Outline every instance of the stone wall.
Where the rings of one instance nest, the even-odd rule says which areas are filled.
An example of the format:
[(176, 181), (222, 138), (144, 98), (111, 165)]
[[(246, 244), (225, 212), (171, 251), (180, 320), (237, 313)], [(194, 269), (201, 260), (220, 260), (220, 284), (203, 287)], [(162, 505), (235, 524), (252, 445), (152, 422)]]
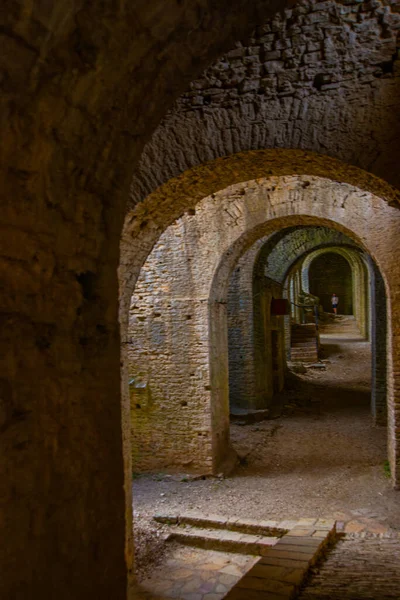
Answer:
[(371, 296), (373, 300), (371, 304), (371, 335), (373, 343), (372, 350), (372, 395), (371, 399), (372, 411), (374, 417), (377, 425), (387, 425), (387, 357), (389, 350), (387, 343), (388, 324), (387, 317), (387, 300), (384, 280), (379, 270), (374, 262), (370, 260), (371, 282)]
[(208, 297), (210, 261), (206, 261), (201, 248), (204, 242), (200, 228), (205, 228), (207, 216), (204, 212), (201, 216), (187, 216), (168, 228), (161, 237), (142, 269), (131, 303), (128, 349), (132, 414), (132, 457), (134, 470), (147, 470), (172, 467), (211, 473), (213, 456), (211, 430), (208, 328)]
[(240, 151), (263, 148), (301, 148), (333, 156), (368, 170), (399, 186), (400, 182), (397, 165), (400, 158), (399, 140), (400, 64), (396, 39), (400, 26), (399, 4), (394, 0), (357, 1), (304, 0), (265, 25), (259, 25), (248, 40), (238, 44), (205, 71), (200, 79), (194, 81), (160, 126), (144, 152), (139, 172), (132, 183), (132, 198), (143, 198), (160, 184), (197, 164)]
[(266, 270), (271, 278), (278, 281), (283, 282), (291, 266), (302, 256), (313, 250), (333, 245), (338, 246), (357, 246), (355, 242), (343, 233), (326, 227), (321, 227), (307, 228), (303, 227), (287, 233), (276, 245), (273, 249), (264, 249), (263, 252), (267, 251), (269, 254), (267, 259)]
[(261, 239), (254, 244), (239, 260), (230, 278), (228, 294), (227, 314), (228, 322), (228, 349), (229, 371), (229, 399), (231, 408), (256, 408), (257, 404), (255, 397), (254, 331), (255, 325), (253, 312), (254, 300), (254, 265), (258, 254), (265, 240)]
[[(209, 64), (287, 3), (283, 0), (226, 1), (184, 0), (180, 3), (158, 0), (142, 3), (120, 3), (111, 10), (109, 4), (83, 1), (67, 5), (6, 0), (3, 10), (1, 68), (2, 157), (0, 176), (2, 195), (2, 342), (2, 387), (6, 401), (2, 408), (2, 438), (3, 530), (1, 594), (4, 598), (38, 596), (80, 600), (94, 594), (98, 599), (126, 598), (126, 571), (132, 567), (129, 441), (129, 413), (123, 404), (124, 427), (121, 434), (119, 328), (117, 323), (119, 239), (128, 186), (142, 149), (170, 105)], [(158, 236), (169, 223), (193, 203), (194, 189), (182, 202), (173, 193), (166, 204), (157, 204), (153, 221), (144, 214), (155, 209), (150, 198), (142, 207), (141, 218), (126, 220), (131, 249), (122, 260), (122, 283), (129, 267), (128, 293), (122, 285), (122, 326), (126, 319), (125, 293), (130, 301), (132, 282)], [(386, 106), (395, 81), (388, 72), (375, 95), (376, 106)], [(394, 100), (387, 144), (392, 150), (397, 124)], [(125, 446), (125, 501), (123, 494), (122, 442)], [(397, 4), (377, 4), (392, 13)], [(391, 149), (375, 161), (385, 164)], [(213, 186), (224, 179), (214, 172)], [(380, 18), (385, 39), (385, 11)], [(156, 172), (160, 162), (151, 161)], [(150, 189), (155, 180), (149, 175)]]
[(131, 177), (143, 147), (172, 102), (208, 64), (286, 3), (277, 0), (265, 1), (150, 0), (146, 3), (100, 3), (86, 0), (70, 3), (6, 1), (2, 3), (0, 68), (1, 78), (2, 151), (0, 164), (1, 214), (1, 397), (1, 538), (8, 541), (0, 548), (1, 598), (53, 597), (78, 600), (89, 597), (122, 599), (126, 597), (126, 572), (132, 567), (130, 465), (126, 451), (124, 499), (123, 462), (121, 421), (117, 267), (119, 259), (119, 238)]
[[(283, 339), (281, 335), (282, 325), (279, 319), (271, 317), (270, 308), (272, 297), (280, 298), (283, 286), (265, 278), (263, 268), (259, 263), (259, 254), (266, 241), (265, 237), (255, 243), (239, 260), (230, 278), (227, 309), (228, 319), (229, 390), (230, 407), (244, 409), (267, 409), (274, 394), (274, 375), (271, 337), (273, 331), (279, 332), (278, 345), (283, 347)], [(281, 387), (283, 382), (284, 360), (281, 352), (277, 362), (276, 369)], [(272, 235), (271, 241), (279, 239), (282, 235)]]
[[(359, 249), (355, 250), (349, 246), (332, 246), (327, 248), (323, 248), (310, 253), (304, 257), (301, 266), (301, 277), (303, 289), (308, 292), (310, 291), (310, 267), (317, 258), (323, 258), (324, 255), (333, 253), (343, 258), (351, 268), (352, 285), (348, 293), (351, 294), (353, 313), (355, 317), (361, 334), (367, 339), (371, 339), (370, 317), (371, 305), (374, 301), (370, 293), (370, 285), (371, 275), (368, 260), (368, 256)], [(330, 296), (328, 293), (325, 302), (326, 300), (326, 309), (331, 313)]]
[[(167, 346), (170, 358), (181, 380), (163, 377), (163, 365), (157, 365), (148, 384), (150, 390), (158, 388), (155, 379), (163, 378), (162, 396), (157, 400), (152, 394), (152, 401), (161, 403), (162, 398), (183, 399), (190, 388), (188, 379), (196, 364), (203, 370), (203, 384), (193, 404), (195, 412), (201, 405), (204, 415), (211, 415), (212, 464), (214, 470), (223, 463), (229, 439), (228, 400), (228, 378), (226, 306), (230, 275), (241, 256), (259, 239), (286, 228), (298, 226), (320, 226), (334, 228), (350, 237), (376, 260), (386, 279), (390, 296), (394, 298), (399, 272), (391, 248), (397, 236), (398, 224), (398, 211), (370, 193), (345, 184), (309, 176), (273, 177), (239, 184), (205, 198), (164, 235), (169, 235), (174, 229), (177, 233), (174, 238), (186, 270), (179, 270), (175, 279), (168, 276), (179, 264), (170, 244), (165, 244), (162, 237), (149, 259), (158, 253), (163, 255), (161, 263), (169, 266), (164, 268), (143, 314), (136, 313), (145, 321), (150, 310), (159, 313), (160, 305), (155, 300), (158, 293), (171, 298), (171, 306), (175, 299), (190, 301), (190, 315), (201, 334), (199, 338), (198, 353), (189, 356), (190, 369), (186, 369), (189, 346), (180, 342), (186, 339), (186, 326), (178, 319), (170, 320), (171, 326), (167, 339), (174, 340), (174, 346)], [(395, 398), (389, 387), (389, 434), (390, 458), (394, 468), (397, 444), (395, 432)], [(146, 333), (147, 339), (164, 353), (158, 332), (153, 338)], [(396, 306), (391, 302), (392, 318), (396, 319)], [(396, 344), (396, 328), (390, 333), (392, 342)], [(143, 270), (142, 281), (146, 280), (147, 267)], [(138, 303), (134, 311), (141, 310)], [(391, 360), (397, 361), (395, 353)], [(158, 317), (154, 315), (153, 324)], [(208, 353), (209, 363), (205, 358)]]

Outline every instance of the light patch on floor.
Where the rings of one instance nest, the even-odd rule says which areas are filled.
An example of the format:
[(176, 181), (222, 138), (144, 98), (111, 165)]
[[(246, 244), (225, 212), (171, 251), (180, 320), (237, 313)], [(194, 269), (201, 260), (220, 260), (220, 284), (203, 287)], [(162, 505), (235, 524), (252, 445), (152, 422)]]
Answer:
[(259, 559), (259, 557), (192, 548), (175, 545), (168, 554), (168, 558), (155, 570), (151, 577), (147, 578), (140, 582), (142, 589), (163, 598), (178, 598), (182, 600), (221, 600), (227, 593)]

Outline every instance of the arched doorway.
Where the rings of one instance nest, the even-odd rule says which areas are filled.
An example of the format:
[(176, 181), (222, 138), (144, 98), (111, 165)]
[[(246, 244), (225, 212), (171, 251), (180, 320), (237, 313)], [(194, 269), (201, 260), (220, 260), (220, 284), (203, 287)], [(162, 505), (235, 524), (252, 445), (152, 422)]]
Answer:
[[(210, 433), (206, 433), (207, 444), (202, 443), (202, 451), (206, 450), (207, 458), (203, 466), (218, 471), (229, 457), (229, 442), (226, 307), (226, 297), (230, 274), (238, 258), (257, 240), (282, 228), (300, 225), (322, 225), (341, 230), (365, 247), (359, 238), (370, 238), (370, 245), (377, 250), (370, 225), (357, 214), (352, 214), (352, 205), (348, 198), (345, 219), (340, 207), (340, 194), (349, 194), (346, 186), (315, 177), (307, 177), (307, 186), (303, 185), (304, 177), (299, 176), (252, 181), (230, 187), (204, 200), (197, 205), (195, 212), (190, 212), (182, 218), (179, 226), (187, 232), (194, 227), (194, 237), (198, 261), (191, 261), (191, 276), (180, 282), (177, 296), (171, 295), (176, 300), (187, 300), (187, 287), (190, 283), (191, 319), (202, 333), (201, 351), (194, 359), (194, 363), (201, 364), (203, 380), (199, 390), (199, 401), (206, 410), (211, 426)], [(318, 189), (325, 190), (327, 185), (331, 202), (322, 207), (318, 201)], [(166, 246), (164, 238), (153, 252), (158, 253)], [(179, 384), (190, 390), (190, 379), (185, 385), (181, 379)], [(224, 235), (218, 234), (218, 244), (212, 243), (217, 231)], [(368, 235), (364, 236), (363, 227), (368, 228)], [(180, 364), (176, 354), (173, 363)], [(356, 201), (358, 192), (354, 189), (353, 194)], [(205, 348), (208, 361), (203, 360)], [(379, 250), (373, 254), (375, 258), (379, 256)], [(168, 287), (166, 297), (171, 298)], [(388, 213), (388, 227), (391, 219)], [(390, 443), (393, 449), (393, 438)]]
[(349, 315), (353, 315), (353, 280), (351, 268), (349, 264), (345, 258), (332, 252), (328, 252), (314, 259), (310, 265), (309, 270), (309, 287), (310, 293), (318, 297), (323, 308), (327, 312), (332, 311), (331, 301), (331, 297), (334, 292), (337, 295), (340, 303), (339, 314)]

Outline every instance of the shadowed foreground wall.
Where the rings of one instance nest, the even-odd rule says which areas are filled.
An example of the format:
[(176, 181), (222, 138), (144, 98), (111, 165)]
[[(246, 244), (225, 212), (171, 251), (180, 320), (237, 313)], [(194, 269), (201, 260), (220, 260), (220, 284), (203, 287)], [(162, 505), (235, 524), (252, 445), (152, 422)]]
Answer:
[(151, 0), (145, 3), (49, 2), (4, 1), (1, 12), (1, 117), (2, 143), (0, 171), (1, 209), (1, 449), (1, 526), (2, 530), (0, 596), (7, 599), (56, 598), (69, 600), (126, 598), (127, 570), (132, 568), (130, 464), (127, 460), (124, 485), (121, 420), (117, 269), (119, 260), (119, 238), (132, 174), (143, 147), (172, 102), (208, 64), (286, 2), (185, 0), (179, 3), (166, 0)]

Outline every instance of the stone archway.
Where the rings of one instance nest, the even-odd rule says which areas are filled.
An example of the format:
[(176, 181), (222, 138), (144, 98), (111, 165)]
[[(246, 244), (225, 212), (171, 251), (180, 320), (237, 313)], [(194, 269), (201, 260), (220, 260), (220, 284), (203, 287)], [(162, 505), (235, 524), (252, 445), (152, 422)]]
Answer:
[[(347, 245), (354, 244), (352, 240), (340, 232), (320, 227), (300, 227), (292, 229), (285, 229), (268, 237), (259, 240), (240, 258), (231, 275), (228, 296), (229, 379), (230, 406), (240, 410), (245, 409), (268, 408), (273, 394), (272, 373), (268, 349), (270, 333), (265, 330), (265, 319), (270, 320), (265, 314), (264, 304), (266, 300), (265, 294), (272, 294), (277, 298), (285, 294), (284, 285), (286, 276), (292, 266), (305, 252), (334, 244)], [(288, 356), (290, 356), (290, 328), (287, 317), (284, 317), (286, 345)], [(281, 319), (273, 319), (273, 327), (281, 328)]]
[[(191, 306), (191, 318), (199, 324), (203, 335), (203, 347), (207, 347), (208, 362), (204, 361), (204, 351), (201, 352), (203, 383), (199, 398), (209, 417), (211, 426), (207, 464), (215, 471), (223, 466), (229, 444), (226, 309), (226, 299), (230, 274), (239, 257), (258, 239), (284, 228), (302, 225), (323, 225), (343, 232), (353, 239), (373, 257), (382, 271), (388, 292), (388, 314), (396, 308), (391, 304), (398, 277), (391, 248), (397, 234), (399, 214), (377, 196), (351, 185), (315, 176), (289, 176), (261, 178), (234, 185), (203, 199), (194, 209), (180, 219), (178, 227), (189, 233), (192, 227), (198, 255), (190, 285), (197, 302)], [(396, 478), (397, 439), (395, 434), (393, 370), (388, 367), (389, 451), (394, 482)], [(397, 341), (393, 330), (388, 338), (395, 348)], [(155, 254), (162, 252), (164, 240), (153, 249)], [(389, 361), (395, 368), (397, 356), (394, 351)], [(382, 227), (385, 231), (385, 242), (381, 235)]]
[(336, 254), (344, 258), (347, 262), (352, 272), (352, 303), (354, 312), (361, 334), (365, 337), (369, 337), (369, 294), (368, 267), (363, 260), (359, 252), (351, 248), (344, 248), (332, 246), (332, 247), (317, 250), (309, 254), (305, 257), (301, 267), (301, 274), (302, 284), (305, 291), (309, 292), (309, 276), (310, 268), (314, 260), (328, 253)]

